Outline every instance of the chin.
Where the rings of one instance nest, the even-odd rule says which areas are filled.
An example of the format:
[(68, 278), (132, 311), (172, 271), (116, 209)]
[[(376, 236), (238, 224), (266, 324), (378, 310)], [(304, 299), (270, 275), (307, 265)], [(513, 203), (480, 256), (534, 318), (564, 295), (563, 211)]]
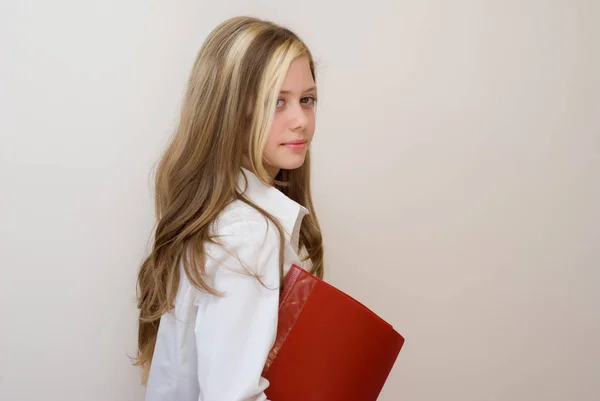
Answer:
[(283, 159), (280, 164), (279, 162), (279, 166), (281, 169), (288, 170), (292, 170), (300, 168), (304, 164), (305, 160), (305, 156), (303, 154), (302, 156), (298, 156), (291, 158), (289, 158), (283, 161)]

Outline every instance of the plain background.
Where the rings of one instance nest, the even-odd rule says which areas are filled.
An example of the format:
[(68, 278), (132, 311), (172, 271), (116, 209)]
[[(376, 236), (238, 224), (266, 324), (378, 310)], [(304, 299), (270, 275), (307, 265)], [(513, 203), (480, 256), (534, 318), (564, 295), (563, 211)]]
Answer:
[(150, 172), (174, 127), (188, 72), (204, 37), (222, 20), (240, 13), (269, 18), (293, 28), (306, 40), (319, 62), (320, 101), (314, 153), (314, 195), (326, 242), (327, 278), (388, 320), (408, 339), (380, 399), (422, 401), (462, 400), (595, 401), (600, 399), (600, 4), (596, 0), (380, 1), (233, 1), (223, 2), (136, 0), (73, 1), (4, 0), (0, 1), (0, 229), (1, 307), (0, 400), (5, 401), (63, 400), (142, 401), (143, 390), (127, 355), (134, 355), (136, 338), (135, 274), (145, 252), (153, 221)]

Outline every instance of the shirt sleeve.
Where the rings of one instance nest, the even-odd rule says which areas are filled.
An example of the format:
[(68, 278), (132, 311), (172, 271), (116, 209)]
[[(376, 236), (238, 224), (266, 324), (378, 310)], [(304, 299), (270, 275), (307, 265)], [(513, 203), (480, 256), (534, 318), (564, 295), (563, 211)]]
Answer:
[(269, 383), (261, 374), (267, 358), (275, 340), (277, 329), (280, 277), (279, 266), (279, 236), (276, 228), (267, 222), (258, 220), (233, 223), (219, 230), (220, 245), (211, 245), (207, 248), (206, 267), (208, 283), (214, 289), (222, 293), (222, 297), (200, 292), (196, 302), (198, 307), (195, 328), (199, 390), (199, 401), (263, 401), (267, 399), (264, 392)]

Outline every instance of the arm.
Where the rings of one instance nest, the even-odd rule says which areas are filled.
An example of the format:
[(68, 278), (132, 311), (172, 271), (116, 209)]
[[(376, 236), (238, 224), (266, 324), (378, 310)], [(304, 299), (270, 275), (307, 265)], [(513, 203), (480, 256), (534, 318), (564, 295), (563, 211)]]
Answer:
[[(276, 335), (279, 297), (279, 237), (275, 228), (261, 220), (231, 224), (220, 230), (222, 246), (209, 246), (207, 250), (206, 271), (212, 278), (212, 288), (225, 294), (221, 298), (204, 293), (198, 296), (198, 313), (195, 328), (198, 368), (198, 377), (200, 392), (199, 401), (266, 401), (264, 392), (269, 382), (260, 376)], [(263, 284), (255, 277), (251, 273), (258, 273)]]

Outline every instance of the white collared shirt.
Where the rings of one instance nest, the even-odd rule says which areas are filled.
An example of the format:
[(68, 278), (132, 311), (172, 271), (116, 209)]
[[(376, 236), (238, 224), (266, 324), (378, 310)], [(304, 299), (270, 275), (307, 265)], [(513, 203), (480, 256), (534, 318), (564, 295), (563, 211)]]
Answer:
[[(219, 235), (222, 246), (206, 243), (206, 283), (214, 289), (225, 293), (221, 298), (193, 288), (182, 269), (174, 310), (162, 315), (146, 392), (146, 401), (264, 401), (268, 382), (261, 374), (269, 352), (274, 343), (277, 327), (280, 277), (279, 264), (279, 234), (275, 225), (252, 207), (238, 200), (227, 207), (213, 224), (213, 234)], [(293, 263), (303, 267), (298, 254), (298, 233), (301, 221), (308, 211), (275, 188), (266, 186), (250, 171), (241, 169), (239, 184), (247, 198), (276, 218), (284, 229), (284, 268), (286, 273)], [(248, 273), (259, 273), (262, 283)]]

